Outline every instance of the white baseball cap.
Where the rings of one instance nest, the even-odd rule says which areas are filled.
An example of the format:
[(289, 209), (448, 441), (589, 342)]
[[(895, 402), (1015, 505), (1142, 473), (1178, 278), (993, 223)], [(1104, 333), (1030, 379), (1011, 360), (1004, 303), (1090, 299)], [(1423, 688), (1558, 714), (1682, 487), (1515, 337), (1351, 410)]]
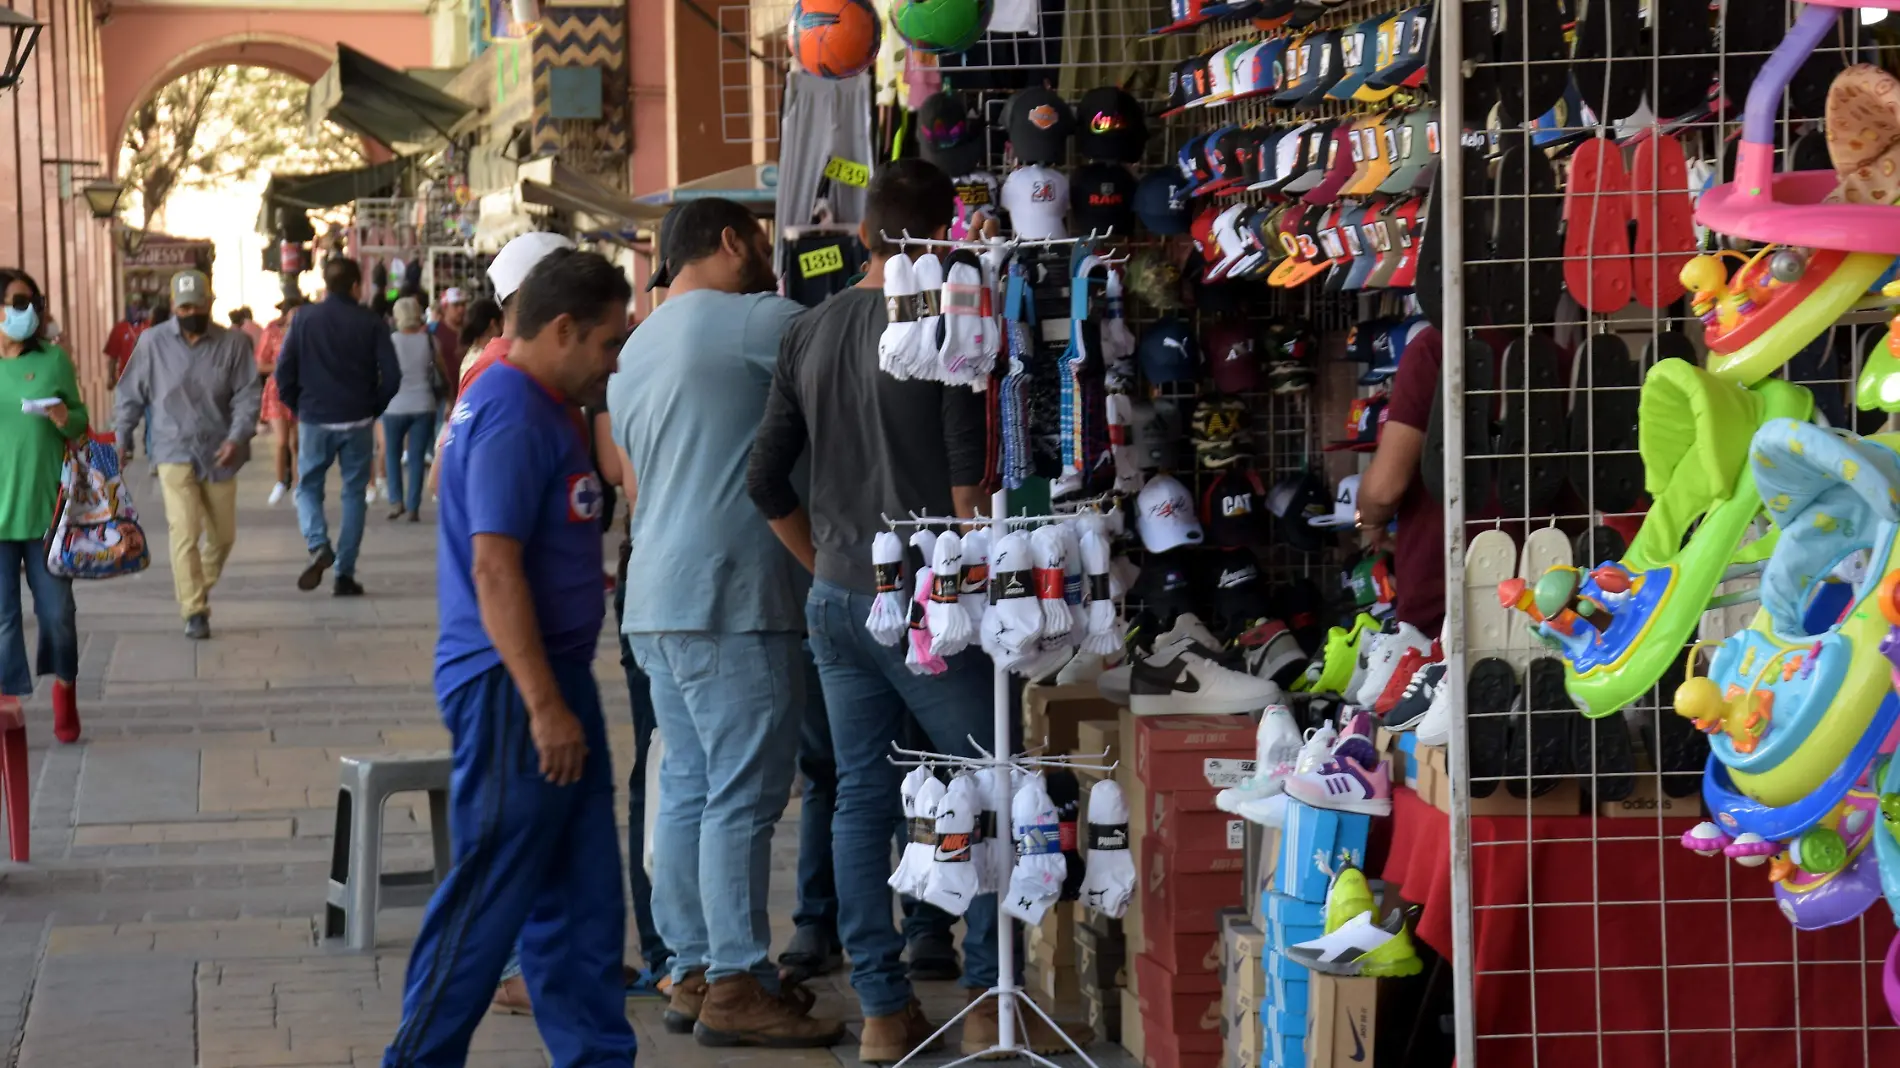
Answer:
[(1357, 521), (1357, 500), (1361, 476), (1354, 474), (1341, 479), (1336, 489), (1334, 499), (1334, 510), (1331, 514), (1314, 517), (1308, 520), (1309, 526), (1327, 528), (1353, 527)]
[(1146, 550), (1157, 553), (1164, 552), (1186, 545), (1199, 545), (1203, 540), (1203, 530), (1195, 514), (1191, 493), (1177, 480), (1166, 474), (1151, 478), (1137, 496), (1137, 529)]
[(1004, 183), (1001, 199), (1016, 237), (1029, 240), (1062, 239), (1068, 236), (1063, 217), (1070, 201), (1069, 180), (1059, 171), (1047, 166), (1029, 165), (1014, 170)]
[(444, 291), (440, 301), (442, 305), (467, 304), (467, 297), (465, 291), (458, 287), (451, 287)]
[(487, 269), (487, 274), (494, 288), (497, 301), (504, 301), (515, 293), (535, 266), (548, 255), (558, 249), (573, 249), (577, 247), (570, 238), (548, 232), (532, 232), (516, 237), (501, 249)]

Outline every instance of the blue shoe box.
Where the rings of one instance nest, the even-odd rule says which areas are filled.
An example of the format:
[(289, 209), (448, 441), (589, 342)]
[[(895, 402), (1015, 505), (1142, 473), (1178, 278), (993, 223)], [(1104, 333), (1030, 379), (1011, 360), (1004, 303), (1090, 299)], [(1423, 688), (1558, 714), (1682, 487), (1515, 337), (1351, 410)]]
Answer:
[(1285, 1011), (1276, 1008), (1273, 1012), (1272, 1033), (1282, 1037), (1305, 1037), (1307, 1030), (1307, 1015), (1304, 1011), (1298, 1012)]
[(1412, 789), (1417, 789), (1419, 761), (1417, 754), (1418, 745), (1416, 733), (1412, 731), (1398, 733), (1398, 749), (1404, 754), (1405, 784)]
[(1277, 1063), (1280, 1068), (1306, 1068), (1307, 1062), (1304, 1035), (1275, 1036), (1269, 1043), (1270, 1050), (1277, 1053)]
[(1309, 994), (1310, 984), (1306, 978), (1294, 979), (1270, 978), (1267, 987), (1273, 1008), (1278, 1011), (1302, 1015), (1307, 1013), (1310, 1002)]
[(1266, 955), (1264, 967), (1269, 980), (1277, 979), (1304, 982), (1310, 980), (1310, 969), (1290, 959), (1276, 949), (1270, 947)]
[(1273, 892), (1313, 903), (1323, 903), (1330, 880), (1328, 873), (1348, 866), (1364, 868), (1371, 816), (1315, 808), (1289, 799)]

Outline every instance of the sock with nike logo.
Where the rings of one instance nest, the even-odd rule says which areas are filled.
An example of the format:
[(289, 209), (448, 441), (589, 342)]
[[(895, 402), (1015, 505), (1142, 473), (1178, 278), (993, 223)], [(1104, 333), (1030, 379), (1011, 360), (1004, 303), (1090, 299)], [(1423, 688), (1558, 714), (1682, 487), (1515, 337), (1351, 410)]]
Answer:
[(975, 781), (970, 775), (958, 775), (952, 782), (938, 806), (935, 825), (936, 839), (923, 900), (952, 915), (962, 916), (979, 892), (979, 877), (973, 844), (979, 802), (975, 794)]
[(910, 885), (914, 878), (912, 871), (917, 855), (912, 846), (916, 841), (919, 829), (918, 810), (918, 795), (924, 782), (933, 777), (928, 769), (920, 766), (911, 769), (900, 784), (900, 794), (907, 838), (898, 866), (888, 880), (888, 885), (901, 892), (903, 888)]
[(1041, 527), (1031, 534), (1036, 571), (1036, 590), (1041, 609), (1042, 622), (1040, 633), (1043, 638), (1054, 640), (1066, 640), (1073, 625), (1064, 592), (1064, 570), (1066, 561), (1062, 534), (1055, 527)]
[(987, 528), (976, 528), (962, 538), (962, 558), (959, 583), (959, 606), (964, 612), (970, 625), (970, 642), (979, 641), (988, 594), (988, 552), (990, 533)]
[(888, 883), (897, 893), (920, 898), (927, 885), (936, 844), (935, 825), (938, 806), (946, 791), (944, 784), (926, 769), (920, 769), (926, 773), (916, 793), (915, 816), (911, 822), (911, 839), (906, 845), (897, 870)]

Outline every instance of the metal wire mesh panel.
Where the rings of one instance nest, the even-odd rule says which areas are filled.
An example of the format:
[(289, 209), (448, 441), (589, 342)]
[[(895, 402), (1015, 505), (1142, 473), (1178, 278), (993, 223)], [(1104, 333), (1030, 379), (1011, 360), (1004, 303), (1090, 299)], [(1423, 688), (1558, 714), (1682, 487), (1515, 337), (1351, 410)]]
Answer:
[[(1785, 488), (1842, 481), (1840, 467), (1803, 482), (1807, 438), (1857, 448), (1889, 420), (1856, 404), (1868, 355), (1884, 352), (1887, 312), (1877, 293), (1894, 259), (1824, 233), (1765, 203), (1854, 199), (1833, 187), (1854, 172), (1839, 115), (1851, 64), (1879, 64), (1885, 29), (1832, 9), (1656, 0), (1507, 0), (1440, 4), (1437, 32), (1467, 76), (1445, 92), (1448, 135), (1428, 233), (1443, 258), (1443, 307), (1427, 307), (1444, 329), (1448, 578), (1447, 669), (1466, 711), (1453, 730), (1447, 788), (1451, 901), (1426, 908), (1420, 931), (1455, 941), (1460, 1065), (1892, 1065), (1900, 1039), (1880, 983), (1894, 924), (1876, 874), (1878, 748), (1893, 700), (1873, 634), (1886, 634), (1874, 593), (1893, 529), (1873, 522), (1806, 556), (1835, 515)], [(1824, 670), (1856, 661), (1877, 686), (1841, 695)], [(1803, 172), (1800, 195), (1768, 173)], [(1805, 31), (1815, 47), (1774, 49)]]

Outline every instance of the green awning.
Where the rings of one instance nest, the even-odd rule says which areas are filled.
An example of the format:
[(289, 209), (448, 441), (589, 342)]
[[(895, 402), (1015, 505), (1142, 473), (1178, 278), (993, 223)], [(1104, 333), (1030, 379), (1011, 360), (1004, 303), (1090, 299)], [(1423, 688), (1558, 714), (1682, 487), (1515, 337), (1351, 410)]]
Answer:
[(448, 136), (448, 131), (473, 108), (422, 80), (388, 66), (340, 43), (337, 62), (311, 87), (307, 100), (307, 121), (313, 133), (326, 119), (395, 150), (425, 145)]
[(403, 168), (413, 162), (413, 158), (406, 157), (360, 168), (311, 174), (272, 174), (264, 192), (257, 230), (266, 236), (277, 237), (276, 214), (281, 210), (291, 240), (308, 240), (311, 230), (305, 213), (351, 202), (359, 198), (396, 195)]

